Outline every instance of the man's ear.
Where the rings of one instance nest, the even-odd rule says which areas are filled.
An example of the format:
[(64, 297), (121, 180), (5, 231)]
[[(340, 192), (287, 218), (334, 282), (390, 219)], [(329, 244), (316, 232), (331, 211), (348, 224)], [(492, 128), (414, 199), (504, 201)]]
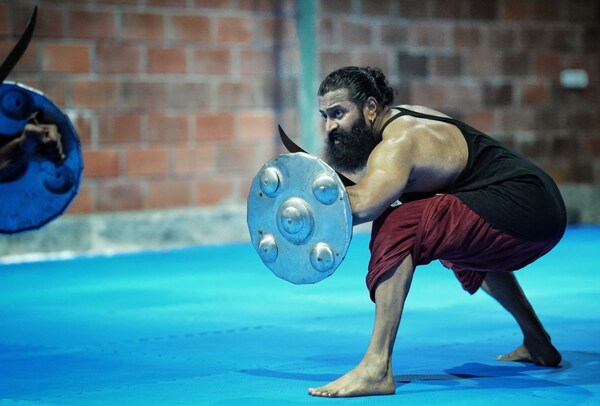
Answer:
[(373, 125), (374, 122), (377, 114), (378, 108), (378, 104), (375, 98), (371, 96), (371, 97), (368, 98), (364, 104), (363, 109), (363, 114), (366, 120)]

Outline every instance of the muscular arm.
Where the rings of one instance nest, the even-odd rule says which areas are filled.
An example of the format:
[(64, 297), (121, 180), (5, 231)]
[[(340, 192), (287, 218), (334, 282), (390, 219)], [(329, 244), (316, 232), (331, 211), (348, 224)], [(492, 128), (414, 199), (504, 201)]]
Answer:
[(406, 188), (414, 165), (413, 160), (415, 146), (412, 137), (408, 134), (394, 139), (384, 139), (373, 151), (368, 160), (365, 175), (353, 186), (347, 188), (353, 215), (353, 224), (356, 225), (374, 220), (388, 207), (400, 197)]

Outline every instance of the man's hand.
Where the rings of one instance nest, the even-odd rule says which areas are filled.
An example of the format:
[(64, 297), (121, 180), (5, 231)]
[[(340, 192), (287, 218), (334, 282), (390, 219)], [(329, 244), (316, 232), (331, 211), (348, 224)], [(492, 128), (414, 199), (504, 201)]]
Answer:
[(23, 152), (27, 155), (31, 156), (37, 153), (54, 162), (59, 163), (65, 160), (66, 156), (64, 154), (61, 141), (61, 137), (55, 124), (32, 124), (30, 123), (25, 126), (23, 133)]

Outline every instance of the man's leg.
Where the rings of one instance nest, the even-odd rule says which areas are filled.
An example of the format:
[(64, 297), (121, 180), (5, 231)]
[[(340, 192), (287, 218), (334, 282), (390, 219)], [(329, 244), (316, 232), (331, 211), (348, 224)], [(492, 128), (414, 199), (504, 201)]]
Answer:
[(325, 386), (318, 388), (309, 388), (308, 393), (314, 396), (342, 397), (393, 394), (396, 390), (392, 370), (391, 359), (393, 348), (405, 301), (410, 288), (414, 271), (412, 257), (409, 255), (401, 262), (399, 266), (388, 271), (381, 279), (375, 289), (376, 314), (375, 321), (370, 343), (366, 353), (358, 366), (337, 380)]
[(524, 337), (523, 344), (508, 354), (499, 356), (499, 360), (511, 361), (530, 362), (545, 366), (558, 366), (561, 360), (561, 355), (552, 344), (549, 336), (525, 295), (512, 272), (488, 272), (482, 285), (483, 289), (494, 298), (515, 318), (521, 329)]

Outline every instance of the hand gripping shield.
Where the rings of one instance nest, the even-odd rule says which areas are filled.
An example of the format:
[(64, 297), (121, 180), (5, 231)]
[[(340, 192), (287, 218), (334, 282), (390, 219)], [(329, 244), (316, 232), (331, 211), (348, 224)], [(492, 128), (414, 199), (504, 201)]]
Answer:
[(332, 274), (344, 259), (352, 237), (352, 213), (347, 193), (342, 182), (334, 170), (318, 158), (305, 153), (299, 152), (281, 155), (267, 162), (259, 171), (253, 180), (247, 202), (247, 220), (252, 243), (264, 264), (277, 276), (294, 284), (309, 284), (319, 282)]

